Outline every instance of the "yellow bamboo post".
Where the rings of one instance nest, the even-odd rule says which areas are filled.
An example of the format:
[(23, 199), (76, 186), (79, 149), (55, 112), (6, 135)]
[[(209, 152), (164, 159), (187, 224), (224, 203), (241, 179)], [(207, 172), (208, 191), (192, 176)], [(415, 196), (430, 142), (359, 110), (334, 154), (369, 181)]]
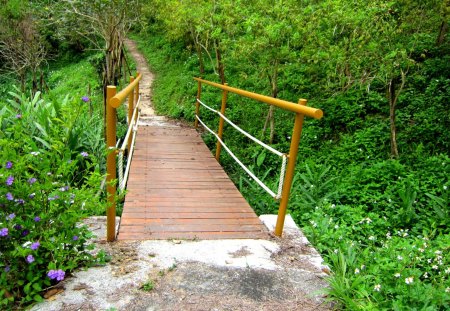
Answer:
[[(223, 90), (222, 96), (221, 111), (222, 115), (226, 114), (225, 113), (228, 90)], [(221, 140), (223, 135), (224, 120), (221, 116), (219, 122), (218, 136)], [(215, 157), (218, 162), (220, 162), (221, 144), (220, 141), (217, 141), (216, 152), (216, 153)], [(227, 82), (223, 85), (227, 86)]]
[[(303, 123), (304, 115), (300, 113), (296, 113), (295, 120), (290, 148), (287, 168), (285, 177), (283, 185), (282, 196), (280, 202), (277, 220), (275, 229), (274, 234), (281, 238), (283, 230), (285, 218), (291, 188), (295, 170), (297, 155), (299, 146)], [(299, 99), (299, 105), (306, 106), (308, 100), (304, 99)]]
[[(134, 111), (135, 90), (136, 89), (133, 89), (128, 96), (128, 127), (131, 124)], [(130, 135), (128, 140), (127, 147), (128, 151), (130, 151), (131, 147), (132, 139), (132, 135)], [(135, 80), (133, 76), (130, 76), (130, 84)]]
[(106, 115), (106, 133), (108, 153), (107, 156), (107, 175), (106, 179), (107, 185), (107, 199), (108, 203), (107, 210), (107, 241), (111, 242), (115, 240), (115, 226), (116, 202), (115, 204), (116, 187), (113, 183), (116, 178), (116, 154), (114, 149), (116, 144), (116, 117), (115, 108), (110, 105), (110, 99), (116, 95), (116, 86), (107, 86)]
[[(135, 103), (136, 105), (139, 99), (139, 83), (140, 83), (139, 81), (135, 87), (135, 92), (134, 90), (135, 96)], [(140, 76), (139, 75), (139, 72), (136, 72), (136, 77)]]
[[(195, 114), (197, 118), (199, 115), (199, 111), (200, 105), (198, 101), (199, 99), (200, 101), (201, 91), (201, 81), (198, 81), (197, 99), (196, 102), (196, 109)], [(198, 120), (196, 117), (194, 123), (195, 128), (198, 128)]]

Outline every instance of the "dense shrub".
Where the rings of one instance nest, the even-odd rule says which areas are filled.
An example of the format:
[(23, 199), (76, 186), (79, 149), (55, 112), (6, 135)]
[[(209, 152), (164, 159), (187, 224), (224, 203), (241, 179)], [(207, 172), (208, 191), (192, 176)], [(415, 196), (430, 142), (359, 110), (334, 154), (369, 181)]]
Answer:
[(39, 98), (39, 93), (31, 100), (13, 93), (12, 99), (0, 110), (0, 210), (0, 308), (7, 308), (14, 304), (24, 305), (34, 301), (42, 300), (41, 293), (47, 288), (62, 280), (77, 267), (91, 263), (95, 258), (88, 252), (92, 247), (87, 244), (90, 234), (86, 226), (81, 225), (81, 220), (89, 215), (102, 213), (103, 205), (95, 195), (101, 178), (95, 151), (89, 140), (83, 139), (82, 130), (93, 127), (87, 115), (89, 109), (85, 101), (78, 99), (73, 101), (65, 100), (56, 105), (45, 102)]

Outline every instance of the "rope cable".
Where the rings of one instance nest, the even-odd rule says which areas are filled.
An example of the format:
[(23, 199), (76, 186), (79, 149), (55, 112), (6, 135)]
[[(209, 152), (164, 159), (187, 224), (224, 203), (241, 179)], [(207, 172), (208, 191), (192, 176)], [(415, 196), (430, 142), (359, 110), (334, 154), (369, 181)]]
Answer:
[(250, 176), (268, 193), (273, 197), (275, 198), (277, 195), (269, 188), (255, 175), (240, 161), (216, 133), (203, 123), (203, 121), (197, 116), (196, 115), (197, 120), (201, 123), (203, 127), (207, 129), (210, 133), (214, 135), (224, 148), (230, 155), (242, 168), (246, 173)]
[(230, 120), (219, 111), (213, 109), (202, 102), (198, 99), (196, 100), (203, 106), (211, 111), (215, 112), (217, 114), (223, 118), (224, 120), (241, 133), (263, 147), (275, 154), (281, 157), (285, 154), (282, 153), (258, 139), (246, 132)]
[[(129, 124), (127, 132), (122, 144), (119, 150), (118, 155), (118, 166), (119, 184), (119, 188), (122, 192), (124, 190), (126, 185), (129, 173), (134, 147), (135, 140), (137, 129), (137, 123), (140, 117), (140, 113), (139, 108), (141, 97), (139, 96), (136, 106), (134, 108), (133, 114), (131, 120), (129, 120)], [(131, 132), (133, 132), (132, 140), (130, 148), (127, 159), (127, 164), (124, 173), (123, 164), (123, 155), (126, 149)]]
[(278, 200), (282, 197), (282, 192), (285, 175), (287, 159), (287, 155), (277, 150), (251, 135), (242, 129), (230, 120), (224, 115), (221, 112), (210, 107), (197, 98), (197, 102), (207, 109), (215, 113), (221, 117), (229, 124), (238, 131), (256, 143), (282, 158), (282, 162), (280, 171), (280, 175), (277, 194), (272, 191), (243, 164), (238, 159), (229, 149), (219, 137), (219, 136), (203, 123), (201, 119), (197, 115), (196, 117), (199, 122), (211, 133), (216, 137), (218, 141), (222, 144), (227, 151), (240, 166), (267, 192), (274, 198)]

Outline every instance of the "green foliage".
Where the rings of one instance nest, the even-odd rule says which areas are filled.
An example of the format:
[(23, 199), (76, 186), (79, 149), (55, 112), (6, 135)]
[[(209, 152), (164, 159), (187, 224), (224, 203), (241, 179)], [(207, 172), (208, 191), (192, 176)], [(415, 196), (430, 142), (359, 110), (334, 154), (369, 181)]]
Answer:
[(150, 280), (141, 285), (141, 289), (144, 291), (148, 292), (154, 289), (155, 285), (153, 281), (154, 280)]
[[(180, 2), (155, 0), (144, 6), (146, 30), (139, 34), (140, 47), (145, 51), (151, 66), (157, 73), (153, 99), (160, 113), (192, 121), (197, 85), (190, 79), (202, 75), (206, 80), (218, 81), (218, 68), (214, 53), (220, 49), (227, 82), (232, 86), (297, 102), (299, 97), (309, 99), (309, 105), (324, 109), (323, 120), (305, 120), (299, 151), (299, 158), (289, 204), (289, 212), (326, 259), (332, 270), (330, 297), (343, 309), (394, 310), (443, 310), (449, 308), (448, 243), (450, 148), (449, 80), (450, 70), (448, 33), (438, 43), (439, 29), (448, 24), (448, 1), (336, 1), (230, 1), (212, 2), (193, 0)], [(277, 189), (278, 162), (226, 126), (223, 136), (227, 144), (252, 171), (272, 189)], [(225, 115), (248, 132), (267, 141), (268, 134), (261, 135), (268, 107), (230, 94)], [(221, 163), (258, 214), (277, 213), (277, 204), (223, 152)], [(292, 116), (275, 108), (275, 133), (273, 146), (283, 152), (288, 152), (292, 130)], [(203, 85), (201, 99), (216, 110), (220, 105), (220, 91)], [(217, 130), (217, 117), (201, 108), (201, 117), (212, 130)], [(396, 126), (399, 159), (391, 159), (392, 124)], [(207, 132), (202, 137), (212, 150), (215, 146), (215, 138)]]
[(77, 141), (73, 137), (78, 126), (87, 127), (90, 122), (87, 118), (78, 118), (79, 114), (88, 112), (86, 104), (79, 99), (75, 102), (64, 101), (58, 104), (51, 104), (42, 100), (38, 93), (31, 100), (20, 94), (11, 93), (14, 100), (3, 106), (0, 121), (0, 175), (4, 186), (0, 188), (0, 231), (1, 229), (0, 243), (2, 251), (0, 255), (0, 289), (1, 295), (0, 306), (10, 307), (14, 304), (25, 305), (35, 301), (41, 301), (41, 292), (61, 280), (72, 271), (81, 265), (89, 264), (96, 259), (88, 252), (93, 248), (87, 242), (91, 235), (87, 227), (80, 225), (82, 219), (87, 216), (100, 213), (105, 208), (95, 195), (102, 176), (99, 171), (98, 160), (91, 152), (91, 146), (79, 137)]

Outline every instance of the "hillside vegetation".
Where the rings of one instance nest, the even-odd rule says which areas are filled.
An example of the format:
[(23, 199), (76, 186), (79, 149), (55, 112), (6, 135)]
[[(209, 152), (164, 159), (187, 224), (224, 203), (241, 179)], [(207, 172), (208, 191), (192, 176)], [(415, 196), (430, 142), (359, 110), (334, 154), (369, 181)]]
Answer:
[[(370, 1), (316, 0), (215, 0), (87, 1), (80, 0), (36, 1), (6, 0), (0, 8), (0, 183), (0, 308), (22, 307), (41, 298), (42, 292), (54, 285), (75, 268), (105, 259), (91, 257), (83, 245), (90, 234), (75, 225), (84, 216), (104, 213), (103, 193), (97, 191), (104, 172), (103, 110), (102, 92), (107, 84), (120, 84), (132, 71), (132, 64), (127, 58), (122, 40), (128, 35), (136, 40), (156, 75), (152, 101), (158, 113), (194, 122), (196, 87), (194, 76), (294, 102), (306, 97), (308, 105), (324, 110), (322, 120), (305, 119), (289, 209), (290, 213), (331, 268), (327, 297), (341, 310), (445, 310), (450, 308), (450, 203), (450, 111), (450, 48), (448, 30), (450, 4), (448, 0), (376, 0)], [(230, 94), (226, 114), (234, 123), (279, 150), (287, 153), (292, 135), (293, 114)], [(273, 189), (277, 187), (280, 161), (226, 125), (224, 135), (225, 142), (253, 172)], [(254, 183), (223, 150), (221, 163), (258, 214), (277, 213), (278, 204)], [(221, 91), (204, 85), (201, 99), (217, 110), (220, 106)], [(212, 129), (217, 129), (217, 117), (202, 108), (201, 116)], [(212, 150), (215, 146), (215, 137), (205, 132), (202, 137)]]
[[(449, 244), (450, 129), (449, 95), (450, 86), (449, 43), (447, 32), (448, 4), (444, 1), (243, 1), (154, 1), (144, 8), (146, 27), (134, 36), (157, 75), (153, 100), (158, 112), (193, 122), (197, 84), (191, 77), (198, 76), (216, 82), (226, 82), (231, 86), (296, 102), (301, 98), (309, 99), (308, 105), (324, 110), (323, 120), (305, 120), (289, 211), (314, 246), (319, 249), (332, 270), (329, 297), (340, 303), (339, 308), (348, 309), (443, 310), (449, 307)], [(288, 152), (293, 122), (293, 115), (247, 99), (229, 95), (226, 115), (246, 130), (283, 151)], [(276, 189), (280, 162), (228, 126), (224, 134), (225, 142), (257, 176)], [(222, 151), (222, 163), (258, 214), (277, 213), (278, 205), (245, 174), (226, 153)], [(216, 109), (220, 108), (220, 91), (203, 85), (202, 100)], [(218, 119), (203, 108), (202, 117), (212, 129), (217, 129)], [(204, 141), (214, 150), (215, 138), (205, 132)]]

